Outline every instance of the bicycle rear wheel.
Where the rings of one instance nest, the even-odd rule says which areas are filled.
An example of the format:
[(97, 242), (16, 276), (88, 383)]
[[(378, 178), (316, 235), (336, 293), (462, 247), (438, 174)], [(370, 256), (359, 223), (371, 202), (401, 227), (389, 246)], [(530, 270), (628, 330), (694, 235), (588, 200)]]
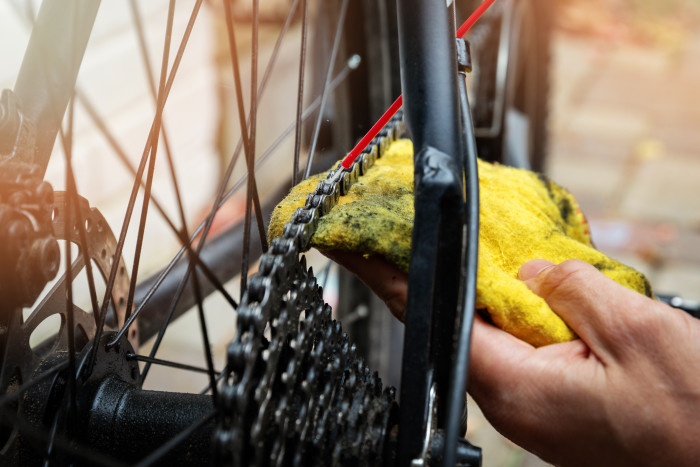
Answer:
[[(331, 42), (325, 53), (311, 53), (311, 46), (301, 47), (299, 55), (314, 56), (312, 65), (300, 67), (318, 88), (293, 101), (292, 108), (301, 103), (288, 135), (308, 119), (311, 138), (304, 143), (299, 134), (290, 152), (302, 155), (288, 160), (285, 170), (273, 166), (266, 176), (253, 168), (263, 165), (271, 151), (261, 151), (264, 127), (256, 112), (265, 106), (263, 87), (275, 81), (275, 74), (256, 73), (260, 33), (265, 34), (255, 1), (251, 10), (252, 26), (239, 24), (228, 2), (208, 16), (212, 28), (219, 13), (231, 58), (237, 107), (233, 119), (243, 137), (230, 159), (247, 167), (237, 173), (232, 162), (222, 178), (212, 210), (196, 228), (191, 227), (197, 214), (187, 214), (182, 196), (182, 172), (172, 165), (172, 152), (196, 153), (198, 149), (172, 147), (176, 135), (167, 112), (166, 97), (180, 81), (176, 73), (197, 20), (208, 5), (198, 1), (191, 12), (178, 17), (172, 1), (168, 9), (160, 79), (148, 78), (146, 96), (152, 92), (156, 115), (146, 123), (146, 144), (141, 157), (126, 172), (137, 172), (125, 218), (143, 206), (128, 263), (124, 260), (128, 226), (113, 227), (114, 237), (106, 234), (110, 226), (76, 194), (85, 180), (74, 185), (73, 164), (66, 165), (66, 195), (43, 199), (45, 208), (35, 214), (43, 239), (63, 235), (62, 254), (64, 258), (59, 275), (71, 278), (82, 269), (87, 277), (87, 307), (71, 296), (75, 280), (59, 281), (32, 317), (22, 314), (21, 306), (33, 301), (24, 296), (21, 303), (3, 294), (3, 337), (0, 406), (3, 410), (2, 461), (15, 464), (54, 463), (109, 463), (115, 460), (159, 462), (165, 459), (198, 463), (211, 451), (202, 433), (211, 432), (214, 418), (227, 416), (217, 397), (218, 380), (223, 376), (224, 358), (212, 354), (211, 317), (205, 317), (204, 298), (213, 291), (232, 307), (218, 315), (231, 321), (240, 300), (228, 280), (240, 273), (240, 296), (248, 289), (247, 272), (253, 269), (259, 251), (267, 249), (264, 234), (265, 215), (289, 184), (293, 173), (306, 172), (316, 159), (337, 157), (353, 131), (362, 109), (349, 109), (370, 82), (379, 85), (374, 60), (368, 53), (360, 57), (365, 68), (356, 69), (355, 48), (340, 52), (344, 40), (351, 42), (347, 33), (349, 17), (362, 18), (367, 13), (346, 1), (310, 3), (294, 0), (279, 28), (279, 38), (294, 30), (292, 42), (301, 43), (304, 29)], [(201, 331), (201, 361), (196, 365), (173, 362), (157, 352), (169, 322), (194, 306)], [(60, 139), (67, 161), (79, 162), (70, 142), (73, 138), (73, 111), (93, 123), (127, 167), (130, 161), (89, 97), (78, 89)], [(141, 390), (152, 378), (151, 366), (172, 366), (206, 375), (205, 395), (189, 395)], [(157, 233), (149, 245), (144, 236), (153, 225), (149, 206), (163, 215), (162, 231), (184, 244), (164, 270), (144, 280), (144, 252), (157, 246), (162, 233)], [(247, 186), (242, 220), (213, 241), (206, 240), (215, 214), (224, 198)], [(243, 95), (241, 30), (251, 33), (251, 60), (248, 99)], [(170, 176), (165, 179), (178, 194), (175, 202), (160, 204), (163, 191), (155, 188), (154, 175), (162, 170)], [(147, 45), (133, 55), (146, 57), (151, 49), (135, 1), (131, 5), (138, 38)], [(322, 122), (331, 108), (336, 124), (324, 146)], [(48, 337), (35, 344), (30, 341), (43, 322), (54, 321)], [(154, 338), (149, 355), (137, 353), (136, 325), (142, 340)], [(138, 429), (142, 423), (158, 425), (159, 439), (153, 439)], [(40, 290), (48, 277), (21, 277)], [(184, 40), (170, 46), (179, 19)], [(50, 254), (44, 269), (59, 270), (59, 261)], [(40, 187), (34, 174), (26, 179), (26, 187)], [(3, 271), (9, 269), (14, 256), (2, 258)], [(3, 214), (15, 214), (16, 207), (3, 205)], [(271, 57), (280, 56), (280, 47), (270, 46)], [(44, 191), (32, 188), (28, 196), (30, 200)], [(154, 404), (167, 404), (167, 411), (153, 410)], [(18, 261), (25, 268), (29, 259), (19, 254)], [(77, 10), (56, 12), (70, 18)], [(272, 151), (278, 141), (265, 138)], [(156, 168), (156, 157), (169, 163)], [(3, 176), (10, 174), (9, 165), (2, 165)], [(147, 60), (146, 70), (158, 67)], [(32, 107), (24, 101), (19, 108)], [(37, 155), (48, 161), (48, 154)]]

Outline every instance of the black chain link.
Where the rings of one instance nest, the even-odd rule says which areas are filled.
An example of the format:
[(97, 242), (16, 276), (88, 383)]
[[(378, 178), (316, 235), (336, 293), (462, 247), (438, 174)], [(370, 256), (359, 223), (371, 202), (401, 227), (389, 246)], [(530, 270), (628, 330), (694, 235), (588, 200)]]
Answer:
[(338, 164), (307, 198), (305, 206), (297, 210), (285, 227), (283, 237), (274, 239), (269, 251), (261, 257), (259, 272), (253, 277), (238, 309), (236, 339), (228, 346), (228, 364), (220, 392), (221, 414), (215, 435), (215, 450), (220, 462), (229, 465), (296, 465), (385, 465), (395, 454), (397, 411), (394, 388), (382, 389), (381, 379), (364, 364), (339, 323), (332, 318), (331, 308), (323, 302), (322, 290), (301, 252), (306, 250), (322, 216), (329, 212), (357, 179), (367, 171), (395, 139), (406, 131), (400, 111), (347, 171)]

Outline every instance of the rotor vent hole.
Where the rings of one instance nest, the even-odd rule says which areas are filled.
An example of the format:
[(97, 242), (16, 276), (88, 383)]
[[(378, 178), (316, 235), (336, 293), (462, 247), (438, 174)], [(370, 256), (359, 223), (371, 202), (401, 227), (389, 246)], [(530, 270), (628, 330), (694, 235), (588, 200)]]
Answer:
[(60, 314), (53, 314), (44, 319), (34, 330), (30, 335), (29, 344), (33, 352), (39, 357), (44, 357), (50, 353), (60, 338), (63, 320)]
[(94, 285), (94, 296), (98, 310), (103, 296), (106, 290), (106, 286), (101, 269), (96, 260), (90, 260), (91, 267), (89, 272), (87, 267), (82, 267), (72, 282), (72, 295), (73, 303), (80, 309), (78, 313), (84, 312), (88, 314), (93, 314), (93, 293), (92, 288)]

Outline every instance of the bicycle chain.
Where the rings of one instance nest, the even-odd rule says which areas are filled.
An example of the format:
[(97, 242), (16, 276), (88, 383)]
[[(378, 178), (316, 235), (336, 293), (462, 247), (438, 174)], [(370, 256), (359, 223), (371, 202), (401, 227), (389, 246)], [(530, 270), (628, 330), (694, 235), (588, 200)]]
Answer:
[(393, 388), (383, 389), (377, 373), (371, 373), (342, 329), (341, 324), (333, 319), (330, 306), (323, 302), (322, 289), (300, 253), (306, 250), (322, 216), (326, 215), (357, 179), (367, 171), (395, 139), (406, 131), (400, 111), (373, 141), (349, 169), (344, 169), (338, 164), (308, 197), (304, 207), (297, 209), (291, 221), (285, 225), (283, 237), (274, 239), (268, 252), (261, 257), (259, 272), (252, 277), (237, 312), (237, 336), (228, 348), (228, 361), (219, 398), (220, 416), (214, 438), (215, 450), (220, 462), (227, 465), (359, 465), (383, 465), (394, 458), (398, 409)]

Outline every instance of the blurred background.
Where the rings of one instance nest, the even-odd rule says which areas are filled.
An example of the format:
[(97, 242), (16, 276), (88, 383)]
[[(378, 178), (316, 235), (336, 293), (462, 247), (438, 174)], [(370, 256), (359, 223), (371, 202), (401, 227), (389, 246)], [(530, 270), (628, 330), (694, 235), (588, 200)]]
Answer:
[(554, 43), (554, 55), (550, 157), (548, 171), (552, 178), (574, 193), (591, 223), (594, 240), (599, 248), (646, 273), (657, 292), (675, 292), (696, 300), (700, 299), (700, 174), (700, 87), (700, 35), (697, 27), (700, 16), (700, 2), (693, 0), (658, 1), (654, 0), (619, 0), (611, 2), (569, 0), (561, 11)]
[[(605, 253), (647, 274), (656, 292), (679, 294), (688, 299), (700, 300), (700, 28), (700, 0), (560, 0), (553, 43), (552, 82), (550, 98), (548, 176), (574, 193), (589, 220), (595, 244)], [(178, 175), (192, 224), (200, 219), (214, 197), (214, 190), (238, 136), (236, 115), (231, 113), (233, 94), (230, 69), (216, 44), (224, 31), (218, 2), (205, 2), (165, 115), (180, 169)], [(115, 2), (103, 2), (92, 41), (81, 72), (79, 85), (88, 98), (96, 99), (133, 162), (140, 156), (148, 129), (142, 123), (154, 111), (144, 73), (136, 57), (137, 43), (128, 13)], [(75, 164), (79, 192), (102, 210), (114, 231), (118, 231), (131, 182), (121, 163), (104, 151), (104, 139), (84, 112), (77, 106)], [(12, 88), (30, 29), (31, 20), (39, 2), (9, 1), (0, 2), (0, 88)], [(258, 141), (269, 141), (290, 123), (295, 107), (297, 51), (284, 49), (273, 77), (275, 90), (261, 102), (266, 119), (260, 126)], [(497, 435), (472, 404), (471, 441), (485, 450), (485, 466), (537, 466), (543, 463)], [(169, 330), (159, 357), (202, 366), (203, 359), (197, 321), (191, 313)], [(150, 216), (145, 249), (148, 253), (138, 272), (144, 278), (178, 247), (176, 239), (156, 216)], [(205, 307), (218, 367), (223, 366), (225, 346), (233, 336), (234, 315), (212, 295)], [(155, 61), (151, 66), (157, 76), (167, 2), (138, 2), (149, 31), (147, 41)], [(151, 380), (164, 387), (198, 392), (207, 378), (154, 370)], [(171, 214), (175, 213), (171, 184), (161, 157), (157, 171), (154, 191)], [(47, 176), (57, 190), (64, 187), (61, 150), (57, 149)], [(276, 35), (261, 27), (262, 64), (266, 62)], [(262, 9), (272, 22), (279, 21), (278, 8), (289, 3), (269, 0)], [(176, 36), (181, 36), (190, 11), (185, 7), (176, 10)], [(239, 11), (242, 38), (251, 36), (244, 23), (246, 11), (244, 6)], [(229, 207), (229, 217), (241, 215), (240, 201), (234, 200)], [(131, 262), (134, 239), (130, 236), (127, 243), (127, 263)], [(289, 143), (279, 151), (283, 158), (289, 157)], [(289, 32), (292, 38), (299, 36), (298, 24)], [(235, 297), (237, 280), (229, 284)], [(235, 172), (233, 180), (239, 180), (243, 172)], [(250, 47), (243, 39), (239, 49)], [(245, 81), (250, 71), (241, 70)]]
[[(591, 225), (593, 241), (605, 253), (646, 273), (656, 293), (677, 293), (688, 299), (700, 300), (700, 28), (700, 0), (566, 0), (560, 2), (553, 44), (552, 86), (549, 128), (550, 142), (546, 173), (576, 196)], [(471, 403), (470, 441), (484, 448), (484, 466), (527, 467), (548, 465), (498, 436), (478, 413), (478, 407)]]

